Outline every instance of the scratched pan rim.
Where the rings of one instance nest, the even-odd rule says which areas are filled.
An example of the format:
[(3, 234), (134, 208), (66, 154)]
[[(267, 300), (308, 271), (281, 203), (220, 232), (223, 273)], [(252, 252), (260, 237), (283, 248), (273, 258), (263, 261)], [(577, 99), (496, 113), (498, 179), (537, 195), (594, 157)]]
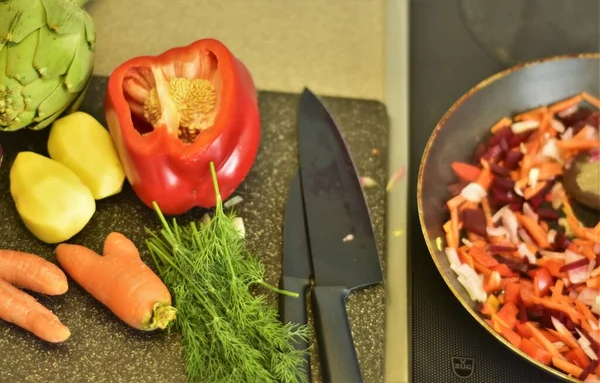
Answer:
[(425, 220), (423, 201), (423, 177), (433, 144), (447, 121), (469, 98), (498, 81), (516, 72), (529, 68), (554, 62), (578, 59), (600, 60), (600, 52), (597, 53), (586, 53), (571, 55), (560, 55), (522, 63), (496, 73), (480, 82), (462, 95), (445, 113), (435, 127), (428, 140), (420, 161), (417, 182), (417, 202), (419, 221), (422, 234), (430, 255), (440, 275), (454, 296), (472, 317), (489, 333), (499, 342), (522, 358), (543, 371), (567, 382), (581, 383), (582, 381), (566, 374), (557, 369), (537, 361), (517, 348), (495, 331), (475, 311), (467, 300), (469, 294), (459, 292), (444, 271), (442, 265), (437, 258), (444, 255), (430, 239)]

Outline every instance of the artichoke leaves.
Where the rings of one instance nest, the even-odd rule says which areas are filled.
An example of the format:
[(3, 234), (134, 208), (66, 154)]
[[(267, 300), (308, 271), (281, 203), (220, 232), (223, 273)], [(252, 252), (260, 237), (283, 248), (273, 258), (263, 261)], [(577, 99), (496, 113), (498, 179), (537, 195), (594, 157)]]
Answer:
[(0, 131), (14, 131), (25, 128), (36, 130), (45, 128), (66, 111), (71, 112), (77, 110), (85, 94), (92, 75), (95, 46), (95, 29), (92, 17), (81, 7), (85, 0), (0, 0)]

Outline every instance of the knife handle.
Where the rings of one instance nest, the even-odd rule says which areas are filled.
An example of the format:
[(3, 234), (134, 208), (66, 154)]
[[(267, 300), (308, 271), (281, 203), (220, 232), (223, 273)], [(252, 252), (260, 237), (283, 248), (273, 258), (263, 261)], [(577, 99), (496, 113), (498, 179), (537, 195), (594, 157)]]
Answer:
[(316, 332), (321, 360), (321, 368), (323, 372), (323, 378), (326, 383), (359, 383), (363, 382), (350, 328), (345, 305), (345, 301), (349, 294), (349, 290), (344, 287), (318, 287), (313, 288), (313, 308), (315, 316)]
[[(280, 287), (284, 290), (297, 293), (300, 295), (296, 298), (280, 294), (280, 318), (283, 323), (290, 322), (303, 325), (307, 324), (306, 301), (306, 291), (310, 284), (310, 280), (294, 277), (282, 276)], [(308, 351), (303, 355), (304, 361), (302, 368), (308, 378), (308, 382), (312, 381), (311, 376), (310, 353)], [(309, 346), (308, 340), (297, 337), (294, 345), (297, 350), (307, 350)]]

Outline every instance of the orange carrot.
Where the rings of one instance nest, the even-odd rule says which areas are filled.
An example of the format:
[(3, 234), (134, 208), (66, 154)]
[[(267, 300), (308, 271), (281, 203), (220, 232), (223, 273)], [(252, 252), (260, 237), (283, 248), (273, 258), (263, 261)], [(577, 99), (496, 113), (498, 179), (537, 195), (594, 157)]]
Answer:
[(583, 369), (557, 356), (553, 356), (552, 359), (552, 364), (557, 368), (572, 376), (577, 377), (583, 372)]
[(491, 131), (492, 133), (496, 133), (497, 132), (503, 128), (508, 126), (509, 127), (511, 126), (512, 122), (512, 120), (508, 117), (503, 117), (492, 126)]
[(137, 329), (149, 331), (159, 328), (164, 329), (175, 317), (175, 309), (171, 305), (171, 296), (169, 291), (157, 275), (141, 260), (140, 255), (135, 245), (123, 235), (113, 231), (104, 241), (103, 257), (83, 246), (63, 243), (57, 246), (56, 251), (57, 259), (68, 275), (122, 320), (129, 325)]
[(545, 162), (539, 166), (539, 173), (538, 180), (542, 181), (552, 179), (561, 174), (563, 170), (562, 165), (556, 162)]
[(39, 256), (28, 253), (9, 250), (0, 250), (0, 278), (15, 286), (48, 295), (61, 295), (68, 291), (68, 284), (67, 279), (64, 273), (59, 267)]
[(588, 150), (595, 149), (600, 147), (600, 141), (596, 140), (584, 140), (570, 139), (568, 140), (560, 140), (555, 143), (557, 147), (562, 150)]
[(543, 182), (538, 182), (532, 187), (526, 188), (523, 193), (525, 199), (530, 199), (538, 193), (546, 186), (546, 181), (541, 181)]
[(546, 106), (541, 106), (534, 109), (527, 111), (521, 113), (514, 116), (514, 120), (517, 121), (527, 120), (532, 119), (530, 120), (535, 120), (539, 119), (539, 115), (548, 111), (548, 107)]
[(565, 110), (577, 104), (582, 101), (583, 97), (580, 93), (579, 95), (573, 96), (569, 98), (562, 101), (560, 101), (550, 106), (549, 111), (550, 113), (554, 114), (561, 111)]
[(493, 175), (489, 167), (490, 166), (484, 166), (484, 167), (476, 181), (476, 182), (486, 190), (488, 190), (493, 180)]
[(586, 92), (582, 92), (582, 94), (581, 94), (583, 99), (595, 107), (600, 109), (600, 99), (597, 99), (599, 98), (593, 96)]
[(525, 228), (532, 238), (540, 247), (544, 248), (548, 248), (550, 245), (547, 240), (547, 236), (543, 229), (536, 223), (534, 219), (523, 214), (516, 214), (519, 221)]
[(456, 174), (462, 181), (471, 182), (475, 182), (479, 176), (482, 170), (477, 167), (467, 163), (455, 161), (451, 163), (451, 167)]
[(14, 324), (32, 333), (43, 340), (54, 343), (62, 342), (66, 340), (70, 337), (70, 330), (62, 324), (56, 315), (39, 303), (36, 299), (0, 278), (0, 319)]

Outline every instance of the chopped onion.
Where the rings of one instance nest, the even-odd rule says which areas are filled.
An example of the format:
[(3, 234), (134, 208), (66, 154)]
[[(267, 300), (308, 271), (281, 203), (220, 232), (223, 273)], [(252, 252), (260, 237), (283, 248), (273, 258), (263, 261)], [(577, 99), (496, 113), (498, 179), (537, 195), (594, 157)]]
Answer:
[(528, 233), (525, 229), (519, 229), (518, 232), (518, 234), (522, 241), (526, 243), (526, 244), (535, 245), (535, 243)]
[(554, 259), (560, 259), (564, 260), (565, 258), (565, 254), (561, 252), (557, 252), (542, 250), (540, 250), (540, 255), (542, 255), (542, 256)]
[(557, 113), (559, 117), (563, 118), (571, 115), (576, 112), (579, 108), (580, 107), (576, 104), (564, 109)]
[(518, 185), (515, 184), (514, 188), (513, 189), (516, 194), (521, 197), (524, 197), (524, 193), (523, 192), (518, 186)]
[(597, 255), (600, 255), (600, 243), (596, 243), (593, 248), (593, 252)]
[(492, 216), (492, 222), (495, 224), (499, 222), (501, 220), (504, 210), (509, 209), (508, 205), (506, 205), (502, 207)]
[(561, 334), (565, 334), (569, 333), (570, 335), (570, 331), (563, 325), (561, 321), (560, 321), (553, 316), (551, 316), (551, 321), (556, 331)]
[[(569, 270), (567, 272), (570, 282), (576, 284), (585, 282), (590, 276), (591, 270), (588, 263), (574, 269)], [(565, 265), (584, 259), (588, 259), (581, 255), (575, 253), (567, 249), (565, 252)]]
[(486, 230), (487, 234), (490, 236), (498, 237), (507, 235), (507, 232), (505, 228), (501, 226), (499, 227), (487, 227)]
[(507, 231), (509, 238), (513, 244), (518, 244), (519, 240), (517, 232), (518, 230), (518, 222), (516, 217), (514, 213), (509, 209), (504, 209), (502, 216), (502, 221), (503, 225)]
[(483, 288), (483, 284), (482, 280), (474, 270), (469, 266), (465, 264), (463, 264), (456, 266), (450, 266), (455, 272), (458, 276), (458, 280), (463, 286), (467, 291), (472, 300), (476, 301), (485, 302), (487, 299), (487, 294)]
[(523, 120), (525, 121), (520, 121), (512, 124), (511, 126), (511, 130), (516, 134), (522, 133), (531, 130), (538, 128), (540, 124), (540, 122), (536, 120)]
[(590, 319), (588, 320), (588, 324), (589, 324), (591, 329), (593, 330), (591, 331), (597, 331), (598, 329), (598, 323)]
[(538, 168), (534, 167), (532, 168), (531, 168), (528, 174), (528, 181), (529, 185), (533, 188), (537, 183), (539, 178), (540, 171)]
[(598, 296), (598, 292), (594, 289), (586, 287), (578, 294), (577, 299), (578, 300), (587, 305), (591, 307), (594, 306), (596, 297)]
[(547, 241), (551, 244), (553, 244), (555, 240), (557, 234), (556, 230), (552, 229), (550, 229), (547, 235)]
[(550, 123), (552, 128), (557, 132), (562, 134), (565, 130), (566, 129), (563, 123), (556, 119), (552, 119)]
[(461, 262), (458, 256), (456, 249), (455, 249), (451, 247), (447, 247), (446, 249), (445, 247), (445, 253), (449, 262), (450, 266), (457, 266), (461, 265)]
[(591, 348), (591, 343), (583, 333), (577, 328), (576, 329), (576, 330), (580, 336), (577, 340), (578, 343), (586, 354), (589, 357), (594, 360), (597, 360), (598, 358), (596, 354)]
[(519, 145), (520, 152), (523, 154), (527, 154), (527, 148), (524, 142), (521, 142)]
[(561, 136), (561, 139), (566, 140), (571, 139), (573, 136), (573, 130), (570, 126)]
[(462, 243), (468, 247), (472, 247), (473, 245), (473, 243), (466, 238), (462, 238)]
[(560, 152), (557, 145), (556, 144), (556, 139), (551, 139), (546, 142), (546, 143), (542, 148), (542, 149), (541, 153), (545, 156), (556, 160), (561, 160)]
[(523, 206), (523, 213), (527, 216), (534, 219), (537, 223), (538, 219), (538, 216), (531, 207), (528, 203), (524, 203)]
[(517, 247), (519, 255), (524, 258), (527, 258), (529, 264), (537, 264), (537, 259), (534, 253), (532, 253), (526, 245), (526, 244), (522, 243), (517, 246)]
[(486, 190), (480, 185), (475, 182), (471, 182), (461, 191), (461, 195), (467, 200), (471, 202), (479, 203), (484, 198), (487, 196)]
[(595, 268), (590, 274), (590, 277), (593, 278), (599, 275), (600, 275), (600, 267)]

